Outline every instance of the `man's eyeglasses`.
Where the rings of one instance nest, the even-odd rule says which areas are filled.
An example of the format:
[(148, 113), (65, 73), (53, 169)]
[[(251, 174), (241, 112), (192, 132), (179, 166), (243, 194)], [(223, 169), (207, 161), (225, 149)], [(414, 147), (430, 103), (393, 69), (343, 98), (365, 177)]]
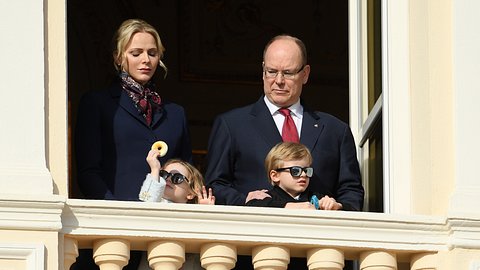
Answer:
[(288, 167), (275, 169), (275, 171), (280, 172), (280, 171), (289, 170), (290, 174), (294, 177), (300, 177), (304, 171), (306, 173), (307, 177), (312, 177), (313, 173), (313, 168), (311, 167), (306, 167), (294, 166), (290, 166), (292, 167)]
[(282, 75), (284, 79), (294, 79), (298, 73), (299, 73), (304, 70), (305, 65), (303, 65), (299, 70), (295, 72), (286, 70), (282, 71), (281, 71), (270, 69), (265, 68), (264, 71), (266, 77), (269, 78), (276, 78), (278, 74), (280, 74)]
[(189, 184), (189, 180), (185, 176), (180, 173), (170, 173), (164, 170), (160, 170), (159, 175), (166, 180), (170, 177), (171, 182), (176, 185), (180, 184), (185, 181)]

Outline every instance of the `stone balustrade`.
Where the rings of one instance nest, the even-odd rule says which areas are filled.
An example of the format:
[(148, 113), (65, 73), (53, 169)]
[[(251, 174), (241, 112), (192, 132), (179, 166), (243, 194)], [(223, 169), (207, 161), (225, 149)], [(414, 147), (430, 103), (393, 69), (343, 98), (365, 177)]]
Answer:
[(119, 270), (128, 263), (130, 250), (142, 250), (147, 252), (148, 263), (152, 269), (173, 270), (179, 269), (185, 261), (185, 253), (198, 253), (202, 267), (208, 270), (223, 270), (232, 269), (235, 265), (238, 255), (250, 255), (255, 270), (276, 270), (287, 269), (291, 257), (305, 257), (310, 270), (332, 270), (343, 269), (345, 260), (356, 260), (362, 270), (383, 270), (398, 269), (399, 264), (408, 265), (409, 269), (416, 270), (437, 269), (437, 257), (439, 252), (449, 250), (449, 228), (444, 219), (418, 216), (397, 216), (375, 213), (319, 211), (223, 206), (192, 205), (78, 200), (68, 200), (62, 219), (64, 239), (64, 268), (69, 269), (78, 254), (78, 248), (92, 248), (94, 260), (101, 270)]

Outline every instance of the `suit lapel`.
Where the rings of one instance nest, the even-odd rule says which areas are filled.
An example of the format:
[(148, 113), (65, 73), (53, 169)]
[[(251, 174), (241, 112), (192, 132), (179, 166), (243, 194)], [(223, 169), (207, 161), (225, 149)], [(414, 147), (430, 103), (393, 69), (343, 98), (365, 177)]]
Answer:
[(264, 101), (263, 96), (254, 104), (250, 113), (253, 117), (253, 125), (260, 135), (271, 148), (276, 144), (282, 141), (281, 136), (269, 111)]
[(315, 146), (318, 139), (324, 128), (324, 124), (321, 121), (320, 117), (310, 110), (304, 107), (304, 111), (303, 115), (301, 135), (300, 142), (305, 145), (312, 150)]
[(153, 113), (151, 126), (154, 127), (160, 120), (163, 117), (164, 113), (163, 106), (163, 102), (162, 104), (158, 110), (159, 111), (154, 111)]
[(125, 91), (123, 91), (121, 87), (113, 87), (110, 92), (112, 97), (112, 98), (116, 98), (119, 99), (119, 106), (126, 111), (136, 119), (142, 123), (143, 125), (147, 126), (144, 117), (143, 117), (135, 106), (133, 101), (132, 100)]

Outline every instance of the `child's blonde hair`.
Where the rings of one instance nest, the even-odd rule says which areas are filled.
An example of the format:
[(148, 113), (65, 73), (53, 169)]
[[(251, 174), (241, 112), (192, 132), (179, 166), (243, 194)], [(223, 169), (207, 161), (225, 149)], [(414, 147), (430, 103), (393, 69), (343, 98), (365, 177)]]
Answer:
[(187, 162), (179, 159), (169, 159), (162, 167), (166, 167), (171, 164), (179, 164), (185, 167), (189, 175), (185, 177), (187, 177), (189, 186), (193, 192), (195, 196), (190, 200), (187, 201), (187, 203), (195, 204), (198, 203), (198, 197), (197, 190), (201, 192), (202, 188), (204, 185), (204, 180), (202, 175), (199, 170), (194, 167), (194, 166)]
[(265, 159), (265, 167), (267, 175), (269, 181), (272, 185), (274, 184), (270, 176), (270, 171), (275, 170), (282, 167), (285, 161), (299, 160), (306, 158), (309, 165), (311, 165), (313, 159), (311, 154), (308, 148), (304, 145), (299, 143), (287, 142), (281, 142), (276, 145), (270, 150)]

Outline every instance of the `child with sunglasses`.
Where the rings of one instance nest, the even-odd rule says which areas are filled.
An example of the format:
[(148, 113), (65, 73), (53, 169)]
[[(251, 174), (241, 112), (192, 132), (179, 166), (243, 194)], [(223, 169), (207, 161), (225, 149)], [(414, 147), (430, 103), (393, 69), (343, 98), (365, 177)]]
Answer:
[[(148, 154), (146, 160), (150, 167), (151, 172), (146, 176), (139, 195), (139, 199), (143, 201), (153, 202), (174, 203), (210, 204), (211, 205), (215, 204), (215, 198), (212, 194), (212, 190), (206, 191), (202, 174), (193, 166), (187, 162), (179, 159), (170, 159), (162, 167), (158, 158), (160, 154), (158, 149), (151, 149)], [(199, 254), (189, 253), (185, 253), (185, 264), (179, 269), (199, 270), (203, 269), (200, 262)], [(150, 269), (146, 258), (146, 254), (144, 253), (139, 266), (138, 270)]]
[(146, 160), (150, 167), (151, 172), (146, 177), (139, 194), (139, 199), (143, 201), (173, 203), (184, 203), (215, 204), (215, 198), (212, 194), (211, 188), (207, 191), (205, 187), (202, 174), (193, 166), (187, 162), (177, 159), (170, 159), (162, 167), (158, 158), (160, 154), (158, 149), (151, 149), (148, 154)]
[(308, 192), (307, 189), (310, 179), (314, 173), (311, 164), (313, 159), (311, 154), (307, 147), (300, 143), (282, 142), (273, 147), (267, 155), (265, 162), (266, 171), (273, 188), (267, 192), (272, 197), (267, 197), (263, 199), (252, 199), (245, 204), (248, 206), (273, 207), (299, 209), (329, 209), (330, 205), (335, 210), (342, 209), (342, 205), (333, 198), (315, 193)]

